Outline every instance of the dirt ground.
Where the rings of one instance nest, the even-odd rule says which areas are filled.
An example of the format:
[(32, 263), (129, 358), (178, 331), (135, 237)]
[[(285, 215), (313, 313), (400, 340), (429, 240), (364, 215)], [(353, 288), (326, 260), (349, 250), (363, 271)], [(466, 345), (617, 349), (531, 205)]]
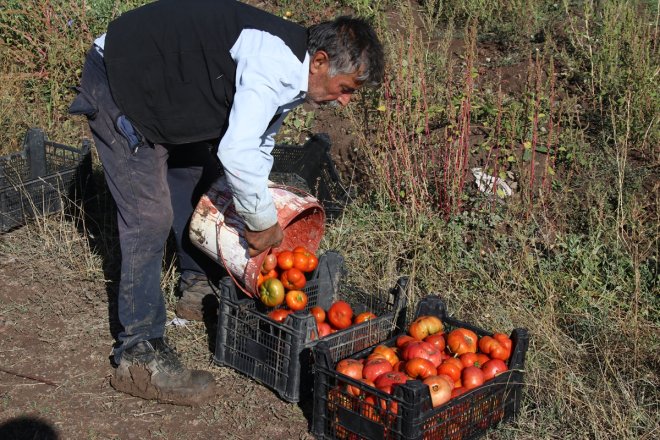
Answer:
[[(2, 254), (0, 262), (0, 439), (113, 439), (188, 438), (211, 439), (308, 439), (308, 416), (299, 405), (283, 402), (270, 390), (229, 369), (210, 363), (207, 328), (201, 323), (180, 327), (168, 327), (168, 335), (173, 340), (187, 365), (211, 371), (217, 379), (219, 394), (207, 405), (196, 408), (180, 407), (147, 401), (116, 392), (108, 383), (112, 369), (109, 356), (113, 341), (109, 327), (108, 292), (102, 280), (63, 280), (57, 260), (35, 262), (20, 255)], [(177, 340), (187, 341), (185, 346), (177, 345)]]

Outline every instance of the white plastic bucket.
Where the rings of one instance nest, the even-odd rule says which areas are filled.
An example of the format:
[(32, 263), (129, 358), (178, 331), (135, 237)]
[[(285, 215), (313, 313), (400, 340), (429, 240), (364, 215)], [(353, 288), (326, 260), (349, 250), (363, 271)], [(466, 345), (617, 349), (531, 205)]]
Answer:
[[(216, 262), (223, 265), (251, 296), (257, 293), (257, 281), (264, 258), (268, 252), (249, 258), (248, 245), (244, 237), (245, 223), (235, 210), (231, 191), (225, 179), (220, 179), (202, 196), (193, 213), (190, 224), (190, 238), (193, 243)], [(278, 248), (274, 248), (273, 253), (303, 245), (311, 252), (316, 252), (324, 233), (325, 213), (318, 200), (312, 196), (294, 188), (270, 184), (270, 191), (278, 213), (278, 221), (284, 233), (283, 241)]]

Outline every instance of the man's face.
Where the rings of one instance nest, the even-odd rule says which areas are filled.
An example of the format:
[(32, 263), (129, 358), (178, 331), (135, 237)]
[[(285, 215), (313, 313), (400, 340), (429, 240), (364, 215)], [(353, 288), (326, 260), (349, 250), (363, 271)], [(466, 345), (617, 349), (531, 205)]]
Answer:
[(350, 74), (340, 74), (330, 77), (329, 72), (329, 63), (325, 52), (319, 50), (312, 58), (310, 62), (310, 69), (308, 85), (308, 89), (306, 101), (316, 107), (329, 103), (336, 103), (342, 106), (346, 106), (349, 102), (353, 93), (362, 85), (357, 80), (358, 72)]

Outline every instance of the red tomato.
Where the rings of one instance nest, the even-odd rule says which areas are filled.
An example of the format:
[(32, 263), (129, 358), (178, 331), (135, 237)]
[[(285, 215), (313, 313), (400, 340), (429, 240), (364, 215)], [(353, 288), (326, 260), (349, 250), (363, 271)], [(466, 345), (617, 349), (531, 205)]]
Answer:
[(424, 384), (428, 385), (431, 398), (432, 406), (435, 408), (449, 401), (452, 397), (453, 383), (451, 383), (444, 378), (437, 376), (431, 376), (423, 380)]
[(294, 311), (303, 310), (306, 306), (308, 302), (308, 296), (303, 291), (299, 290), (291, 290), (286, 293), (285, 298), (286, 303), (289, 308)]
[(324, 310), (319, 306), (313, 306), (310, 310), (310, 311), (314, 317), (317, 323), (324, 322), (325, 320), (326, 314)]
[(459, 328), (451, 331), (447, 336), (447, 345), (452, 353), (459, 355), (470, 352), (476, 353), (478, 336), (471, 330), (463, 328)]
[(277, 267), (278, 262), (277, 257), (275, 254), (268, 254), (264, 259), (263, 263), (262, 264), (261, 273), (266, 274)]
[(422, 340), (428, 336), (443, 331), (443, 323), (438, 317), (429, 315), (421, 316), (414, 320), (409, 327), (408, 333), (417, 340)]
[(275, 307), (283, 303), (285, 294), (284, 291), (284, 287), (281, 281), (276, 278), (269, 278), (262, 283), (259, 289), (260, 293), (260, 299), (264, 305), (271, 307)]
[(364, 322), (374, 319), (378, 318), (377, 317), (374, 313), (367, 311), (368, 312), (364, 312), (357, 315), (354, 320), (354, 324), (358, 324)]
[(369, 380), (374, 381), (381, 375), (385, 373), (393, 371), (392, 365), (386, 358), (382, 357), (378, 358), (373, 358), (365, 363), (362, 373), (363, 377)]
[[(348, 393), (355, 396), (359, 396), (363, 394), (363, 389), (362, 391), (361, 387), (351, 385), (347, 385), (346, 389)], [(366, 385), (371, 387), (375, 387), (374, 383), (373, 382), (368, 380), (368, 379), (361, 378), (360, 381), (361, 382)]]
[(411, 336), (407, 335), (402, 335), (397, 338), (396, 343), (396, 345), (400, 350), (409, 342), (417, 340)]
[(273, 269), (268, 272), (269, 273), (263, 274), (263, 281), (270, 278), (279, 278), (279, 274), (277, 270), (275, 269)]
[(468, 390), (478, 387), (484, 383), (484, 373), (480, 368), (473, 366), (468, 367), (464, 368), (461, 374), (461, 381), (463, 386)]
[(286, 319), (287, 316), (292, 312), (291, 310), (283, 309), (276, 309), (269, 312), (268, 316), (275, 321), (279, 323), (283, 323)]
[(308, 263), (309, 259), (308, 255), (302, 252), (293, 252), (293, 266), (301, 271), (307, 271)]
[(327, 318), (330, 324), (336, 329), (340, 330), (349, 327), (352, 323), (353, 311), (350, 305), (346, 301), (339, 300), (332, 304), (327, 313)]
[(377, 345), (372, 352), (372, 354), (379, 354), (386, 358), (393, 366), (399, 362), (399, 359), (394, 349), (384, 345)]
[(402, 349), (402, 358), (405, 360), (409, 360), (417, 357), (424, 358), (432, 362), (435, 367), (439, 366), (441, 362), (441, 354), (436, 347), (429, 343), (419, 340), (408, 342)]
[(451, 397), (452, 398), (454, 398), (459, 396), (465, 393), (468, 390), (464, 387), (456, 387), (452, 390)]
[(310, 254), (307, 268), (307, 272), (311, 272), (315, 270), (318, 266), (318, 259), (315, 254)]
[(459, 381), (461, 377), (461, 372), (463, 368), (462, 365), (455, 364), (457, 363), (444, 361), (437, 369), (437, 375), (443, 374), (451, 377), (454, 382)]
[(480, 368), (482, 365), (480, 361), (480, 357), (475, 353), (465, 353), (461, 355), (460, 354), (459, 359), (464, 367), (472, 366), (476, 366)]
[(423, 339), (426, 342), (428, 342), (435, 346), (440, 352), (444, 351), (446, 345), (445, 341), (445, 337), (443, 333), (437, 333), (430, 335)]
[(352, 378), (358, 380), (362, 379), (362, 375), (363, 365), (360, 361), (353, 359), (348, 358), (342, 360), (337, 363), (336, 367), (336, 371)]
[(294, 263), (293, 252), (289, 251), (283, 251), (278, 254), (277, 259), (278, 267), (282, 270), (288, 270), (292, 268)]
[(379, 376), (374, 382), (375, 386), (379, 389), (391, 395), (393, 385), (405, 383), (408, 379), (407, 375), (402, 372), (390, 371)]
[(407, 361), (405, 365), (405, 373), (413, 379), (425, 379), (431, 376), (435, 376), (437, 372), (436, 368), (430, 360), (422, 358), (414, 358)]
[(281, 274), (280, 279), (286, 290), (299, 290), (303, 288), (306, 284), (306, 280), (305, 276), (303, 272), (295, 268), (290, 268), (292, 269), (287, 270)]
[(293, 249), (294, 257), (294, 267), (298, 268), (304, 272), (312, 272), (318, 265), (318, 258), (311, 252), (303, 246), (298, 246)]
[(496, 333), (493, 337), (489, 336), (483, 336), (479, 341), (479, 349), (493, 359), (507, 360), (511, 353), (512, 342), (507, 336), (501, 333)]
[(484, 381), (487, 381), (508, 370), (506, 363), (502, 360), (498, 359), (491, 359), (482, 366), (481, 368), (484, 374)]
[(322, 338), (332, 333), (332, 329), (330, 325), (328, 323), (324, 322), (317, 322), (317, 327), (319, 335), (319, 338)]

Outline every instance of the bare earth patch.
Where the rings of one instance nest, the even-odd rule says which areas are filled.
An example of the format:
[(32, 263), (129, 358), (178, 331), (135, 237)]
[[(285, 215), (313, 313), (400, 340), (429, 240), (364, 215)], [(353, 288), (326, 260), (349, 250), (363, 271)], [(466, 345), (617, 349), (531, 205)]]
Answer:
[(112, 369), (109, 357), (113, 341), (108, 318), (108, 294), (104, 280), (64, 280), (57, 258), (36, 260), (6, 253), (0, 255), (0, 438), (69, 439), (310, 439), (306, 415), (299, 405), (282, 401), (270, 390), (228, 368), (219, 367), (211, 362), (207, 331), (203, 324), (198, 323), (184, 327), (168, 327), (168, 335), (178, 348), (187, 366), (212, 371), (219, 385), (220, 393), (210, 404), (198, 408), (181, 407), (147, 401), (117, 392), (108, 384)]

